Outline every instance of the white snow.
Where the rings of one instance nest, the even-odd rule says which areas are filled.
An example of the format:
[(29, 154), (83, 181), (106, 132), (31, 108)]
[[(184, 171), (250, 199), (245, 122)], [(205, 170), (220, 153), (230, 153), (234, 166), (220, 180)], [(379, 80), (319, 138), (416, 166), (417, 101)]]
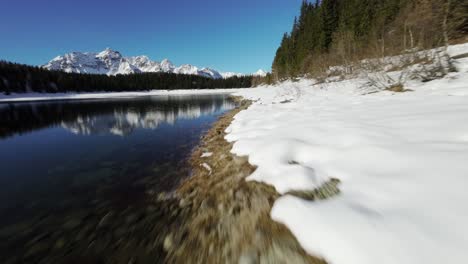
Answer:
[[(235, 76), (246, 76), (244, 74), (228, 72), (224, 73), (208, 68), (199, 68), (190, 64), (186, 64), (176, 67), (170, 60), (165, 59), (160, 62), (150, 60), (147, 56), (123, 57), (120, 52), (107, 48), (99, 53), (87, 52), (76, 52), (68, 53), (62, 56), (58, 56), (46, 64), (41, 67), (51, 70), (59, 70), (71, 73), (108, 74), (106, 75), (129, 74), (147, 72), (161, 72), (181, 74), (192, 74), (214, 79), (227, 78)], [(266, 71), (260, 70), (253, 74), (262, 76), (266, 75)]]
[(235, 76), (240, 77), (245, 76), (245, 74), (232, 72), (222, 72), (221, 74), (223, 78), (230, 78)]
[(257, 70), (259, 71), (249, 74), (240, 73), (230, 72), (223, 72), (219, 73), (221, 74), (223, 78), (228, 78), (236, 76), (238, 77), (242, 77), (250, 75), (253, 76), (265, 77), (268, 73), (262, 69)]
[(169, 60), (165, 59), (159, 63), (151, 60), (146, 56), (123, 57), (120, 52), (107, 48), (99, 53), (85, 52), (73, 52), (55, 58), (42, 67), (51, 70), (61, 70), (66, 72), (75, 73), (105, 74), (109, 75), (128, 74), (146, 72), (163, 72), (181, 74), (193, 74), (216, 79), (224, 77), (218, 71), (206, 68), (200, 69), (194, 66), (187, 64), (177, 67)]
[(206, 153), (202, 153), (201, 158), (210, 157), (214, 154), (211, 152), (204, 152)]
[(249, 88), (243, 88), (239, 89), (209, 89), (187, 90), (156, 90), (141, 92), (108, 92), (86, 93), (20, 93), (8, 95), (0, 94), (0, 103), (13, 102), (38, 101), (61, 100), (84, 100), (95, 99), (118, 98), (128, 98), (150, 96), (175, 95), (185, 95), (220, 94), (231, 94), (246, 89), (251, 89)]
[(257, 72), (253, 73), (254, 76), (265, 77), (268, 73), (262, 69), (259, 69)]
[(202, 163), (201, 165), (209, 172), (210, 175), (212, 172), (212, 170), (210, 166), (206, 163)]
[[(250, 108), (239, 113), (226, 131), (228, 141), (234, 141), (233, 153), (249, 156), (249, 162), (259, 168), (247, 179), (269, 183), (283, 194), (290, 190), (310, 190), (333, 177), (341, 180), (339, 195), (323, 201), (314, 202), (287, 195), (276, 200), (271, 213), (273, 219), (287, 225), (308, 253), (322, 257), (332, 264), (370, 264), (465, 263), (468, 258), (468, 162), (468, 58), (460, 58), (455, 63), (459, 71), (430, 82), (411, 81), (404, 86), (414, 92), (394, 93), (386, 91), (368, 94), (365, 88), (366, 79), (354, 79), (331, 83), (315, 84), (313, 80), (290, 81), (275, 85), (240, 91), (236, 94), (255, 101)], [(450, 55), (468, 53), (468, 44), (449, 47)]]
[(175, 67), (171, 61), (167, 59), (164, 59), (161, 63), (161, 68), (163, 72), (171, 72), (173, 71)]

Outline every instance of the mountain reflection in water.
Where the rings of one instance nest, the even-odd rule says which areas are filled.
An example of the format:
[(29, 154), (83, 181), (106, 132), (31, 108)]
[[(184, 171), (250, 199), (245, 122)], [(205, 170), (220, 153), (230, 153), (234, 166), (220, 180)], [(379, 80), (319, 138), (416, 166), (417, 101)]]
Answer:
[[(154, 240), (148, 241), (148, 226), (157, 231), (168, 225), (172, 221), (165, 202), (154, 204), (154, 199), (171, 193), (183, 179), (190, 175), (187, 159), (203, 134), (218, 117), (236, 106), (226, 95), (204, 95), (200, 96), (164, 96), (107, 100), (63, 101), (0, 104), (0, 216), (0, 263), (76, 263), (99, 263), (119, 253), (132, 254), (141, 248), (142, 243), (152, 249), (147, 253), (141, 253), (153, 263), (162, 263), (165, 254)], [(114, 250), (124, 244), (127, 251)], [(90, 259), (80, 260), (76, 256), (85, 256)], [(112, 214), (112, 219), (103, 224)]]
[(236, 105), (224, 96), (212, 95), (203, 95), (201, 96), (164, 96), (141, 98), (117, 99), (104, 101), (100, 100), (73, 101), (31, 103), (5, 104), (0, 107), (0, 137), (6, 137), (52, 126), (59, 125), (75, 134), (87, 135), (108, 133), (121, 136), (129, 135), (137, 128), (156, 129), (161, 123), (172, 124), (179, 119), (194, 119), (218, 112), (233, 109)]

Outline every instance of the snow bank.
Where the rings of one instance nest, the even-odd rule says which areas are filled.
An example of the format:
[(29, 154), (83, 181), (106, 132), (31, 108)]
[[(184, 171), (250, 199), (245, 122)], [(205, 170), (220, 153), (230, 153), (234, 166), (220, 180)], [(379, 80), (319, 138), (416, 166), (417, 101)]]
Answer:
[[(341, 194), (328, 200), (313, 202), (286, 195), (276, 201), (271, 213), (272, 218), (287, 225), (307, 252), (323, 257), (331, 264), (365, 264), (465, 263), (468, 256), (468, 202), (468, 58), (456, 61), (459, 72), (450, 74), (444, 78), (427, 83), (411, 82), (404, 87), (415, 91), (403, 93), (382, 92), (369, 94), (362, 88), (366, 80), (356, 79), (332, 83), (316, 84), (312, 81), (286, 82), (280, 85), (241, 91), (236, 94), (255, 101), (250, 108), (239, 113), (227, 131), (226, 140), (235, 142), (232, 151), (239, 155), (248, 155), (250, 163), (259, 167), (248, 179), (272, 184), (281, 194), (291, 190), (309, 190), (315, 188), (332, 177), (340, 179)], [(451, 52), (461, 54), (468, 52), (468, 45), (451, 46)]]
[(88, 93), (21, 93), (8, 95), (0, 94), (0, 103), (5, 102), (13, 102), (36, 101), (61, 100), (77, 100), (98, 99), (121, 98), (128, 98), (150, 96), (173, 95), (191, 95), (214, 94), (219, 94), (234, 93), (238, 91), (242, 91), (244, 89), (201, 89), (197, 90), (155, 90), (144, 92), (110, 92)]

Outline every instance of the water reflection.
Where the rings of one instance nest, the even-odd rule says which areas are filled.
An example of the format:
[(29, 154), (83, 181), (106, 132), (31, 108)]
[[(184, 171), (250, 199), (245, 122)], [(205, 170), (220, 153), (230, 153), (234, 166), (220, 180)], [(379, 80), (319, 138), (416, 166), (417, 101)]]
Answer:
[[(112, 100), (72, 101), (32, 103), (0, 104), (0, 216), (0, 263), (76, 263), (107, 263), (129, 263), (126, 257), (117, 254), (138, 254), (149, 261), (137, 263), (160, 263), (164, 258), (160, 240), (155, 241), (160, 231), (172, 221), (171, 215), (167, 213), (168, 206), (166, 201), (154, 200), (164, 193), (170, 193), (189, 172), (186, 159), (197, 144), (201, 136), (221, 114), (235, 106), (226, 96), (216, 95), (154, 97)], [(122, 261), (111, 261), (113, 256)], [(140, 248), (148, 248), (140, 253)]]
[(229, 110), (234, 108), (234, 103), (224, 96), (208, 95), (201, 96), (163, 96), (143, 98), (124, 99), (101, 101), (97, 100), (87, 101), (54, 102), (36, 103), (6, 104), (0, 106), (0, 138), (6, 137), (58, 125), (75, 134), (87, 135), (108, 133), (121, 136), (130, 135), (136, 128), (155, 129), (161, 124), (168, 124), (173, 125), (178, 119), (195, 119), (221, 111)]

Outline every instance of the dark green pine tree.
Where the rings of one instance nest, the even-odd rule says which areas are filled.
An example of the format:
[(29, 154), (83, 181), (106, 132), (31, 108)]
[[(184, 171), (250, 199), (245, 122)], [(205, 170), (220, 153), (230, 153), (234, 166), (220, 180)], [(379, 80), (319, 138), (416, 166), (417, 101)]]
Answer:
[(37, 67), (23, 65), (0, 61), (0, 93), (8, 94), (13, 92), (17, 93), (32, 92), (46, 92), (50, 93), (61, 92), (80, 92), (111, 91), (115, 92), (122, 91), (139, 91), (163, 89), (171, 90), (176, 89), (201, 89), (251, 87), (253, 76), (234, 77), (225, 79), (213, 79), (195, 75), (189, 75), (166, 73), (147, 73), (123, 75), (111, 76), (103, 75), (83, 74), (67, 73), (59, 71), (51, 71)]
[(320, 37), (320, 49), (327, 51), (331, 46), (333, 34), (338, 27), (339, 18), (338, 14), (339, 6), (338, 7), (339, 0), (323, 0), (321, 7), (321, 15), (322, 29)]

